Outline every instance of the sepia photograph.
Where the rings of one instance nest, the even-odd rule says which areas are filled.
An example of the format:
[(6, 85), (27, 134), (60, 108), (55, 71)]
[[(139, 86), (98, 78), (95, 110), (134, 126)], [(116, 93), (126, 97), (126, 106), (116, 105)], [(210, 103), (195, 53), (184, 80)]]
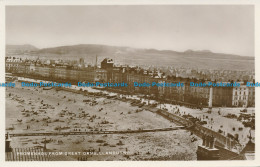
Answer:
[(5, 92), (5, 161), (177, 161), (255, 161), (255, 155), (255, 93), (259, 84), (255, 78), (255, 5), (201, 5), (197, 4), (181, 5), (175, 4), (165, 5), (161, 4), (153, 5), (144, 5), (5, 5), (5, 14), (5, 80), (0, 86)]

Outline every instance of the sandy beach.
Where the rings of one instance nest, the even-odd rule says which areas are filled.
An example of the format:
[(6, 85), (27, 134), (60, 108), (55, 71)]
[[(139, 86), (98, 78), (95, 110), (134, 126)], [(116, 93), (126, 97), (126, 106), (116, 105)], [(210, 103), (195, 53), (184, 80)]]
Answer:
[[(127, 130), (166, 128), (177, 126), (175, 124), (158, 115), (149, 111), (144, 110), (140, 112), (136, 112), (138, 107), (129, 105), (129, 103), (111, 99), (91, 97), (65, 91), (56, 91), (55, 89), (47, 90), (40, 88), (21, 88), (19, 82), (15, 88), (6, 88), (6, 128), (7, 132), (14, 133), (44, 132), (64, 132), (87, 131)], [(109, 155), (96, 155), (88, 156), (88, 160), (147, 160), (151, 159), (156, 160), (196, 160), (196, 150), (201, 141), (198, 137), (192, 135), (186, 130), (167, 131), (169, 132), (154, 132), (135, 134), (117, 134), (74, 136), (47, 136), (47, 149), (53, 151), (74, 152), (93, 150), (102, 152), (117, 151), (127, 151), (129, 154)], [(25, 148), (43, 146), (43, 142), (46, 138), (42, 136), (40, 137), (12, 137), (12, 147)], [(192, 142), (191, 138), (197, 138), (197, 141)], [(77, 154), (71, 157), (77, 159)]]

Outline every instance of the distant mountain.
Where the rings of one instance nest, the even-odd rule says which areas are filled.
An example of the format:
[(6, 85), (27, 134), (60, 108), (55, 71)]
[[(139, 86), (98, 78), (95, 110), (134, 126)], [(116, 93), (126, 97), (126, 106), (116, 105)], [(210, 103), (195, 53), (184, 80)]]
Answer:
[(49, 48), (40, 49), (37, 53), (41, 53), (60, 54), (62, 55), (67, 54), (88, 54), (95, 54), (110, 53), (114, 53), (118, 50), (125, 51), (127, 47), (118, 47), (102, 45), (86, 44), (79, 44), (81, 45), (64, 46)]
[(118, 63), (123, 64), (134, 65), (163, 66), (192, 67), (214, 69), (222, 69), (245, 70), (250, 70), (254, 69), (255, 65), (254, 61), (254, 57), (241, 56), (237, 55), (218, 53), (214, 53), (208, 50), (197, 51), (189, 50), (184, 52), (180, 52), (169, 50), (143, 49), (126, 47), (113, 46), (90, 44), (79, 44), (81, 45), (63, 46), (50, 48), (46, 48), (37, 50), (37, 48), (32, 52), (31, 56), (35, 56), (43, 58), (54, 59), (74, 59), (79, 60), (79, 58), (84, 58), (87, 63), (93, 63), (97, 54), (99, 64), (104, 58), (108, 57), (114, 59)]
[(14, 51), (21, 52), (26, 52), (35, 51), (39, 49), (35, 47), (35, 46), (27, 44), (23, 45), (6, 45), (6, 51), (16, 52)]

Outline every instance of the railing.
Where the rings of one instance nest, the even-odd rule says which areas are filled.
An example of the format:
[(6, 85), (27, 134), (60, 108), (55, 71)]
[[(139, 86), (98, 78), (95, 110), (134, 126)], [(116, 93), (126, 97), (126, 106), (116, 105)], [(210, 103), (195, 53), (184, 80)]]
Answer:
[(177, 127), (168, 128), (152, 129), (148, 129), (130, 130), (112, 131), (96, 131), (78, 132), (51, 132), (33, 133), (17, 133), (9, 134), (11, 138), (12, 137), (30, 136), (57, 136), (61, 135), (65, 136), (70, 135), (80, 135), (97, 134), (118, 134), (135, 133), (139, 133), (154, 132), (167, 131), (171, 131), (186, 128), (183, 126), (175, 126)]
[(14, 148), (13, 147), (12, 152), (6, 152), (5, 155), (5, 160), (8, 161), (49, 161), (50, 156), (49, 155), (44, 153), (44, 149), (42, 148)]
[(216, 145), (221, 147), (225, 147), (226, 145), (229, 149), (233, 149), (232, 148), (239, 143), (219, 133), (205, 127), (197, 123), (193, 123), (193, 122), (182, 117), (168, 112), (165, 110), (158, 110), (157, 113), (162, 116), (169, 120), (170, 120), (176, 123), (176, 124), (188, 127), (193, 127), (189, 130), (191, 131), (197, 135), (198, 137), (202, 137), (205, 134), (212, 136), (216, 139)]

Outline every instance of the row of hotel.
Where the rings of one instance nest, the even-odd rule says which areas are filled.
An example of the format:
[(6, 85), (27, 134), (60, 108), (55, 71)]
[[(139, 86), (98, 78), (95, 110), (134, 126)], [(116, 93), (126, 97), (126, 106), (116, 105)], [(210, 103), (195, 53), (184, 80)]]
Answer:
[[(167, 74), (158, 70), (146, 70), (139, 67), (115, 66), (113, 60), (107, 58), (102, 61), (100, 68), (97, 65), (84, 67), (84, 60), (80, 59), (78, 64), (73, 65), (52, 63), (50, 64), (43, 64), (36, 60), (22, 60), (21, 58), (7, 57), (5, 71), (15, 74), (13, 75), (35, 78), (50, 80), (61, 82), (69, 82), (73, 84), (77, 84), (77, 82), (92, 82), (128, 83), (129, 86), (125, 87), (108, 88), (109, 90), (129, 94), (139, 93), (154, 98), (173, 103), (186, 104), (198, 106), (208, 106), (210, 90), (210, 87), (190, 87), (190, 82), (198, 83), (201, 82), (208, 82), (202, 79), (186, 78)], [(242, 81), (240, 87), (213, 87), (212, 102), (213, 107), (220, 107), (224, 106), (229, 107), (250, 107), (255, 105), (255, 87), (247, 87)], [(154, 82), (161, 83), (165, 82), (168, 83), (176, 83), (181, 82), (186, 86), (180, 87), (134, 87), (134, 82), (145, 83), (143, 82), (150, 83)], [(218, 82), (216, 80), (211, 82)]]

